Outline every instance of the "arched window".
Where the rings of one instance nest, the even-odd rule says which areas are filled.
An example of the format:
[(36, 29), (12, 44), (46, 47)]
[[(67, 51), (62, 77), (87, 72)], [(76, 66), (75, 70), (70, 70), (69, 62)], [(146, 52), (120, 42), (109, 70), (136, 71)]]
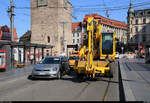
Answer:
[(77, 37), (79, 37), (79, 33), (77, 33)]
[(144, 18), (143, 21), (144, 25), (146, 22), (146, 18)]
[(150, 11), (148, 11), (147, 14), (150, 14)]
[(46, 55), (49, 56), (49, 50), (46, 50)]
[(50, 37), (48, 35), (47, 40), (49, 44), (50, 42)]
[(136, 19), (135, 24), (138, 24), (138, 19)]
[(75, 34), (73, 32), (73, 37), (75, 37)]
[(136, 32), (138, 32), (138, 27), (136, 27)]

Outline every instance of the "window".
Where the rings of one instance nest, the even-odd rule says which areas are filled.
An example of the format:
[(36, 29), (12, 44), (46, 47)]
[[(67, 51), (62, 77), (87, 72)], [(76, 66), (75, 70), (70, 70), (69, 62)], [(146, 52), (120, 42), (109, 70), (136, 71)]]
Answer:
[(67, 9), (69, 7), (67, 5), (68, 1), (69, 0), (64, 0), (64, 8)]
[(143, 38), (143, 42), (146, 41), (146, 37), (144, 35)]
[(79, 39), (77, 39), (77, 43), (79, 43)]
[(37, 0), (37, 7), (49, 6), (48, 5), (48, 1), (46, 0)]
[(144, 26), (142, 30), (142, 32), (146, 32), (146, 27)]
[(138, 27), (136, 27), (136, 32), (138, 32)]
[(50, 42), (50, 37), (48, 35), (47, 40), (49, 44)]
[(79, 33), (77, 33), (77, 37), (79, 37)]
[(144, 18), (143, 21), (144, 25), (146, 22), (146, 18)]
[(132, 25), (132, 20), (131, 23)]
[(75, 43), (75, 39), (73, 39), (73, 43)]
[(147, 14), (150, 14), (150, 11), (148, 11)]
[(136, 19), (136, 24), (138, 24), (138, 19)]
[(131, 34), (132, 32), (132, 27), (131, 29)]
[(49, 50), (46, 50), (46, 55), (49, 56)]
[(73, 32), (73, 37), (75, 37), (75, 34)]
[(144, 13), (142, 12), (140, 13), (141, 17)]

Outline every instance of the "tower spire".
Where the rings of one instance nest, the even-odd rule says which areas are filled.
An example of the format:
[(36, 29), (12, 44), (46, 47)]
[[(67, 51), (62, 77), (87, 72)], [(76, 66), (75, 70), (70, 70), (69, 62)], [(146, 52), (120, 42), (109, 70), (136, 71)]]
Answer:
[(130, 8), (132, 8), (132, 0), (130, 0)]
[(133, 16), (134, 11), (133, 8), (132, 4), (132, 0), (130, 0), (130, 5), (128, 11), (128, 16), (131, 16), (129, 17)]

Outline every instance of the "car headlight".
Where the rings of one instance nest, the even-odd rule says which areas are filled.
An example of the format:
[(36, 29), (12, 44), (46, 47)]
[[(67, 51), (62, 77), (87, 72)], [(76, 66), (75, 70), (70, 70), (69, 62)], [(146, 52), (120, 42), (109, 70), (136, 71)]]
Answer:
[(51, 70), (56, 71), (57, 71), (57, 68), (56, 67)]

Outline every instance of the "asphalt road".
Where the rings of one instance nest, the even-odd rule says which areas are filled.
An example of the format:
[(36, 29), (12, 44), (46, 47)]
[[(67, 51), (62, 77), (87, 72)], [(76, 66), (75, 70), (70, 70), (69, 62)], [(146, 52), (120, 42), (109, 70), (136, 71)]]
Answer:
[(17, 68), (9, 69), (8, 71), (8, 69), (4, 72), (0, 71), (0, 83), (4, 81), (13, 80), (11, 79), (19, 78), (23, 76), (29, 75), (31, 73), (33, 65), (27, 65), (26, 67), (22, 68)]
[(61, 80), (51, 79), (40, 79), (32, 80), (28, 79), (29, 72), (23, 73), (25, 74), (14, 78), (5, 80), (0, 82), (0, 101), (118, 101), (120, 100), (119, 93), (118, 72), (117, 64), (118, 63), (114, 64), (115, 69), (114, 70), (114, 76), (112, 79), (108, 78), (101, 78), (95, 81), (91, 81), (87, 80), (83, 81), (79, 81), (75, 76), (73, 72), (72, 75), (65, 75)]

